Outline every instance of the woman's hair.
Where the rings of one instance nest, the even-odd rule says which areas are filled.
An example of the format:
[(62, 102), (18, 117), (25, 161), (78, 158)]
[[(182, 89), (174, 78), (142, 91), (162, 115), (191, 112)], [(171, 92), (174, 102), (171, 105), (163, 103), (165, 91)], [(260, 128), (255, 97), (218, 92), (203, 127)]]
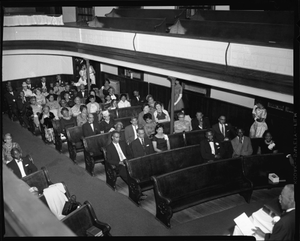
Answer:
[(87, 106), (85, 105), (81, 105), (80, 107), (80, 111), (81, 113), (83, 109), (86, 108), (87, 110)]
[(143, 118), (146, 122), (147, 119), (151, 119), (152, 121), (152, 117), (151, 113), (147, 113), (143, 115)]
[(9, 136), (12, 138), (12, 134), (10, 133), (5, 133), (7, 134), (3, 135), (3, 139), (4, 141), (6, 137)]
[(91, 96), (92, 91), (96, 96), (96, 93), (92, 88), (89, 93)]
[(36, 97), (35, 96), (31, 96), (30, 99), (30, 101), (34, 99), (35, 101), (36, 99)]
[(115, 99), (113, 99), (110, 104), (111, 104), (112, 108), (113, 106), (113, 104), (118, 101)]
[(105, 80), (106, 83), (107, 81), (110, 85), (110, 81), (107, 77)]
[(36, 94), (37, 94), (37, 91), (40, 91), (41, 94), (42, 90), (39, 88), (37, 88), (32, 91)]
[(156, 106), (159, 105), (162, 107), (163, 107), (161, 102), (159, 102), (157, 101), (154, 106), (156, 110)]
[(90, 100), (91, 98), (95, 99), (95, 96), (93, 95), (89, 95), (88, 99)]
[(268, 130), (266, 130), (263, 134), (263, 138), (265, 138), (268, 133), (273, 137), (272, 133)]
[(154, 99), (152, 95), (150, 95), (150, 94), (146, 96), (146, 100), (149, 101), (149, 97), (150, 98)]
[(155, 128), (155, 133), (157, 133), (157, 131), (159, 128), (163, 128), (164, 130), (164, 126), (161, 124), (157, 124)]
[(62, 115), (65, 110), (69, 112), (68, 108), (64, 107), (61, 109), (61, 113)]
[(142, 109), (143, 111), (145, 107), (148, 106), (150, 109), (150, 107), (148, 103), (144, 103)]
[(185, 113), (181, 111), (177, 113), (177, 117), (180, 118), (178, 117), (182, 115), (185, 116)]
[(43, 108), (43, 112), (45, 108), (49, 108), (48, 109), (50, 112), (50, 107), (47, 105), (46, 104)]
[(125, 94), (121, 94), (120, 96), (120, 100), (123, 96), (126, 97), (127, 100), (127, 95)]
[(123, 129), (123, 123), (119, 121), (119, 123), (118, 121), (115, 125), (116, 128), (118, 126), (116, 125), (121, 125), (121, 129)]

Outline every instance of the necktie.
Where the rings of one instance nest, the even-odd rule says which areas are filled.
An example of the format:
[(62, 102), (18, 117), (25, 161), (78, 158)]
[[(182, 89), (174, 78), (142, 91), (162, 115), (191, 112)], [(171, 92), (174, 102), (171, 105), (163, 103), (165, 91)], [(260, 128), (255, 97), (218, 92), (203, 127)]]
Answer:
[(242, 138), (239, 138), (239, 141), (242, 145)]
[(144, 139), (142, 138), (141, 137), (141, 142), (143, 147), (145, 147)]
[(224, 124), (222, 124), (222, 133), (224, 136), (225, 138), (225, 131)]
[(116, 143), (116, 148), (121, 162), (122, 161), (126, 159), (126, 158), (122, 151), (120, 146), (119, 143)]

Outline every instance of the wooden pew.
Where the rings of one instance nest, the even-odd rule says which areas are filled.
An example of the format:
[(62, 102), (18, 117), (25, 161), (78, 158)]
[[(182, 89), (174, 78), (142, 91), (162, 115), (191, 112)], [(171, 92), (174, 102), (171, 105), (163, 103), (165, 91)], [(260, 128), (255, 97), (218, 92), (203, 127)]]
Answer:
[(101, 147), (108, 137), (107, 133), (103, 134), (94, 135), (89, 137), (87, 137), (83, 138), (84, 151), (84, 155), (85, 165), (87, 171), (90, 175), (94, 176), (94, 167), (96, 163), (100, 163), (104, 164), (103, 155), (103, 151), (102, 153)]
[(93, 27), (104, 29), (128, 30), (131, 31), (143, 31), (152, 32), (165, 33), (167, 28), (166, 23), (166, 19), (164, 18), (138, 18), (134, 17), (130, 18), (125, 18), (103, 17), (96, 17), (94, 20), (88, 23), (88, 26)]
[(184, 34), (186, 36), (190, 36), (199, 37), (210, 40), (221, 41), (236, 43), (256, 45), (277, 47), (293, 49), (293, 25), (267, 24), (234, 22), (208, 21), (178, 20), (180, 24), (186, 31)]
[(188, 132), (183, 133), (185, 134), (185, 145), (187, 146), (200, 144), (201, 141), (205, 139), (206, 139), (205, 134), (207, 130), (197, 130)]
[[(293, 183), (293, 168), (290, 164), (289, 159), (285, 157), (284, 153), (279, 153), (275, 154), (267, 154), (247, 156), (243, 157), (243, 168), (245, 176), (253, 183), (253, 189), (260, 189), (278, 187), (282, 187), (289, 183)], [(274, 173), (278, 175), (281, 181), (278, 183), (272, 183), (268, 178), (268, 173)]]
[(191, 16), (191, 20), (206, 21), (215, 21), (238, 22), (242, 22), (268, 24), (287, 24), (289, 25), (294, 24), (294, 16), (293, 12), (289, 11), (235, 11), (212, 11), (198, 10), (195, 14)]
[(241, 158), (235, 158), (233, 159), (228, 159), (202, 164), (167, 173), (159, 176), (153, 176), (152, 178), (154, 182), (154, 191), (156, 203), (156, 218), (166, 225), (167, 227), (171, 227), (170, 220), (173, 214), (174, 213), (195, 205), (222, 197), (238, 193), (243, 196), (249, 204), (252, 192), (252, 182), (246, 178), (243, 173), (242, 162)]
[[(186, 146), (185, 137), (184, 133), (176, 133), (168, 135), (170, 144), (171, 151), (173, 149), (180, 148)], [(197, 143), (200, 144), (200, 143), (201, 142)]]
[(142, 110), (142, 106), (131, 106), (133, 107), (129, 107), (116, 109), (117, 114), (117, 118), (131, 117), (134, 116), (138, 117), (138, 115)]
[(39, 194), (42, 194), (44, 189), (48, 187), (52, 184), (53, 184), (49, 176), (48, 171), (46, 167), (42, 167), (41, 169), (22, 178), (23, 181), (27, 183), (30, 187), (36, 187), (38, 190)]
[(70, 160), (71, 158), (73, 162), (76, 163), (76, 159), (77, 153), (85, 151), (84, 150), (84, 148), (82, 140), (83, 136), (82, 131), (82, 127), (80, 126), (77, 126), (69, 128), (66, 130), (67, 136), (68, 148)]
[(132, 9), (118, 9), (114, 8), (110, 13), (104, 15), (107, 17), (115, 17), (128, 18), (126, 17), (135, 18), (166, 18), (166, 24), (169, 25), (173, 24), (177, 19), (187, 18), (186, 17), (186, 10), (184, 9)]
[(68, 227), (78, 236), (88, 236), (86, 231), (90, 228), (94, 226), (101, 230), (103, 233), (102, 237), (103, 236), (111, 236), (110, 234), (111, 226), (106, 223), (99, 221), (95, 214), (94, 210), (91, 204), (87, 201), (85, 201), (83, 205), (79, 208), (74, 211), (61, 220), (64, 224)]
[(193, 145), (195, 146), (184, 147), (160, 153), (157, 153), (125, 161), (127, 169), (128, 175), (129, 198), (138, 205), (140, 204), (140, 197), (142, 196), (142, 192), (153, 188), (153, 183), (150, 176), (162, 175), (161, 174), (167, 173), (187, 167), (196, 165), (204, 162), (201, 157), (199, 145)]

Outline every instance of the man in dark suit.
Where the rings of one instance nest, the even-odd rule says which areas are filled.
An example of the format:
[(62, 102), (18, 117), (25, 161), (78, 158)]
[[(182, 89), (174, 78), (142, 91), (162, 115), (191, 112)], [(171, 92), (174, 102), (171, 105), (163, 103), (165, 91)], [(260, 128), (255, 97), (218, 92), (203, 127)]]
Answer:
[(29, 78), (27, 79), (26, 80), (27, 88), (31, 90), (33, 90), (37, 87), (35, 86), (31, 83), (31, 79)]
[(23, 127), (28, 128), (29, 126), (28, 120), (25, 115), (26, 113), (26, 109), (29, 105), (29, 103), (26, 99), (25, 95), (23, 91), (20, 91), (19, 95), (16, 101), (16, 102), (18, 117), (20, 123)]
[(30, 161), (28, 157), (21, 157), (21, 151), (17, 148), (12, 148), (11, 153), (11, 155), (13, 158), (14, 159), (7, 164), (7, 167), (11, 169), (15, 175), (19, 178), (21, 178), (30, 174), (37, 171), (38, 170), (36, 166)]
[(132, 99), (131, 100), (131, 106), (140, 106), (138, 105), (142, 106), (145, 101), (146, 100), (142, 99), (139, 93), (139, 91), (135, 90), (134, 92), (133, 90), (133, 95), (134, 95)]
[(138, 122), (137, 117), (133, 116), (132, 118), (131, 116), (131, 125), (126, 126), (124, 131), (125, 135), (125, 139), (127, 144), (129, 145), (131, 142), (137, 138), (137, 134), (138, 124), (137, 124)]
[(50, 88), (50, 84), (46, 82), (46, 77), (42, 77), (41, 80), (41, 82), (36, 86), (39, 88), (44, 89), (42, 88), (47, 88), (48, 91)]
[(138, 138), (137, 138), (131, 142), (131, 149), (133, 157), (134, 158), (143, 156), (155, 153), (152, 142), (151, 141), (148, 137), (145, 137), (145, 133), (144, 129), (140, 128), (139, 128), (137, 132), (137, 134)]
[(206, 133), (206, 140), (202, 140), (200, 144), (201, 154), (202, 158), (206, 161), (210, 162), (211, 161), (218, 160), (222, 158), (224, 154), (224, 151), (222, 147), (221, 143), (217, 142), (214, 138), (213, 132), (210, 130), (209, 129)]
[(83, 137), (86, 137), (98, 134), (100, 134), (100, 127), (98, 122), (96, 121), (94, 121), (94, 115), (90, 113), (89, 115), (88, 113), (88, 121), (82, 125), (82, 129)]
[(79, 96), (83, 104), (84, 103), (85, 105), (85, 102), (88, 97), (88, 93), (86, 89), (85, 90), (85, 85), (83, 84), (81, 84), (79, 88), (80, 88), (77, 94), (78, 98)]
[(198, 130), (209, 129), (210, 127), (210, 123), (208, 118), (203, 116), (202, 112), (198, 111), (197, 110), (196, 117), (197, 118), (193, 118), (191, 122), (192, 128), (192, 130)]
[(222, 144), (223, 147), (225, 152), (223, 158), (231, 158), (233, 153), (233, 149), (232, 145), (230, 141), (235, 135), (235, 131), (231, 125), (232, 124), (226, 123), (226, 117), (224, 116), (220, 116), (218, 120), (219, 122), (216, 124), (212, 126), (212, 130), (214, 131), (215, 139)]
[(112, 141), (106, 148), (106, 152), (107, 162), (108, 162), (112, 165), (116, 166), (117, 170), (117, 171), (124, 181), (127, 182), (127, 174), (124, 161), (131, 158), (131, 155), (129, 147), (124, 141), (120, 141), (120, 133), (116, 131), (115, 130), (112, 134)]
[(283, 189), (280, 196), (279, 197), (279, 202), (283, 211), (284, 209), (285, 211), (281, 216), (279, 221), (275, 223), (274, 227), (273, 225), (272, 233), (265, 233), (258, 227), (257, 227), (251, 231), (253, 231), (260, 236), (264, 238), (264, 240), (296, 240), (295, 231), (296, 227), (295, 222), (296, 221), (295, 216), (295, 207), (294, 188), (294, 184), (287, 184)]
[(5, 98), (7, 102), (8, 106), (8, 114), (10, 119), (14, 118), (13, 117), (13, 116), (17, 117), (17, 110), (16, 101), (18, 96), (16, 92), (14, 91), (13, 90), (11, 86), (8, 86), (7, 91), (7, 93), (5, 93)]

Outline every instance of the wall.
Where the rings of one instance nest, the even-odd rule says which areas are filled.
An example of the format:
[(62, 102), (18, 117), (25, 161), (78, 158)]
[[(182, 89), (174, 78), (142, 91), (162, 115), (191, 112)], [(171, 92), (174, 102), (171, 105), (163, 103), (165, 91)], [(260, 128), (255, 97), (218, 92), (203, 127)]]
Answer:
[(174, 6), (145, 6), (142, 8), (147, 9), (176, 9), (176, 7)]
[(215, 6), (215, 10), (230, 10), (230, 6), (224, 5), (220, 6), (219, 4), (219, 6)]
[(155, 84), (168, 87), (171, 87), (171, 81), (166, 78), (166, 76), (161, 76), (148, 73), (144, 73), (144, 81), (146, 82)]
[(211, 91), (210, 96), (211, 98), (227, 102), (246, 107), (253, 108), (255, 99), (253, 98), (247, 97), (240, 95), (230, 93), (218, 90), (212, 88)]
[(113, 8), (117, 8), (112, 6), (106, 7), (102, 7), (102, 6), (100, 7), (94, 7), (95, 9), (95, 16), (105, 17), (105, 14), (107, 14), (111, 12)]
[(4, 55), (3, 58), (3, 72), (2, 81), (6, 81), (18, 79), (26, 78), (59, 74), (73, 74), (73, 63), (71, 57), (66, 57), (50, 55)]
[(76, 7), (62, 7), (63, 18), (63, 22), (65, 23), (70, 22), (76, 22)]
[(110, 73), (111, 74), (118, 75), (118, 67), (116, 66), (104, 64), (101, 64), (100, 67), (102, 72)]

